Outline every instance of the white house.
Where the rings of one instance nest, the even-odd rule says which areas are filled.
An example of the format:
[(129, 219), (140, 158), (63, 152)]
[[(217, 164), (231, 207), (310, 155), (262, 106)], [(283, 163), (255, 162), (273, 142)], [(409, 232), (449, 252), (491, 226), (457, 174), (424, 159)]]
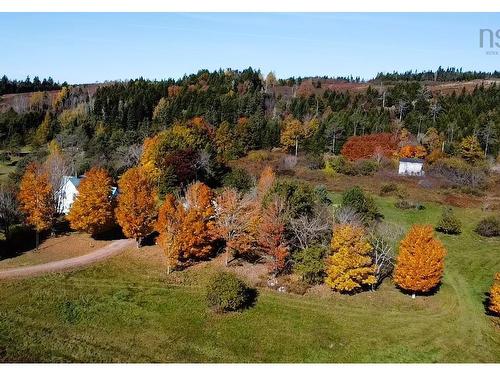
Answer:
[[(63, 181), (61, 204), (61, 210), (63, 214), (68, 214), (73, 203), (75, 199), (78, 194), (78, 188), (81, 181), (84, 177), (80, 177), (64, 176)], [(115, 197), (117, 195), (118, 191), (116, 187), (112, 187), (111, 197)]]
[(69, 176), (64, 176), (63, 181), (61, 195), (62, 195), (61, 200), (61, 207), (62, 213), (66, 214), (69, 213), (70, 208), (75, 198), (78, 193), (78, 187), (82, 178), (73, 177)]
[(421, 159), (415, 158), (401, 158), (399, 161), (399, 172), (398, 170), (399, 175), (403, 175), (420, 176), (424, 174), (423, 167), (423, 163), (425, 162)]

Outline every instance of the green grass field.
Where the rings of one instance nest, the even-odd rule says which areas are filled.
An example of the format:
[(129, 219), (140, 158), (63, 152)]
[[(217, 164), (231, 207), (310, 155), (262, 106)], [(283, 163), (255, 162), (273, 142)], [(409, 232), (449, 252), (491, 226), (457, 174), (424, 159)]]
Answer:
[[(165, 276), (162, 264), (148, 255), (148, 249), (133, 249), (100, 265), (67, 274), (53, 275), (26, 280), (0, 282), (0, 360), (4, 362), (20, 361), (65, 362), (427, 362), (500, 362), (500, 335), (499, 320), (486, 315), (483, 304), (495, 271), (500, 271), (500, 239), (483, 239), (471, 230), (485, 214), (478, 210), (455, 209), (463, 223), (463, 233), (458, 236), (439, 235), (447, 247), (446, 271), (442, 286), (435, 295), (413, 299), (398, 291), (388, 279), (377, 292), (367, 292), (352, 296), (334, 294), (297, 296), (261, 289), (255, 307), (240, 313), (218, 315), (206, 310), (202, 285), (214, 267), (202, 266)], [(440, 205), (427, 203), (424, 211), (402, 211), (393, 207), (393, 198), (377, 198), (386, 220), (408, 227), (413, 223), (436, 223), (441, 213)]]

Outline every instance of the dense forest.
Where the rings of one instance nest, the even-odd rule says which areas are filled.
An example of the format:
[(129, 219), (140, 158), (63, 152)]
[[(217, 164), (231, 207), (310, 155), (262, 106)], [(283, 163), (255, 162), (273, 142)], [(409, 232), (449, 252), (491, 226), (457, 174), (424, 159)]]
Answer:
[[(10, 176), (16, 182), (29, 161), (43, 159), (50, 150), (44, 145), (57, 144), (71, 161), (72, 173), (81, 174), (94, 165), (106, 167), (115, 178), (137, 161), (145, 140), (168, 130), (178, 138), (182, 132), (197, 134), (182, 140), (183, 145), (168, 144), (169, 150), (195, 154), (193, 164), (201, 164), (201, 150), (206, 160), (217, 161), (217, 170), (223, 172), (226, 161), (245, 155), (249, 150), (281, 148), (319, 155), (328, 152), (337, 154), (349, 137), (386, 132), (399, 132), (404, 128), (420, 143), (424, 142), (425, 134), (432, 128), (443, 140), (443, 151), (453, 156), (463, 137), (475, 136), (486, 154), (496, 157), (499, 150), (500, 120), (500, 87), (496, 84), (476, 86), (473, 90), (445, 95), (432, 93), (420, 80), (424, 76), (403, 74), (392, 76), (397, 81), (390, 84), (374, 84), (362, 92), (321, 88), (321, 80), (293, 79), (293, 95), (282, 95), (278, 89), (280, 81), (271, 73), (263, 77), (260, 71), (249, 68), (242, 71), (231, 70), (201, 71), (181, 78), (157, 81), (138, 79), (101, 85), (93, 96), (75, 93), (75, 88), (64, 87), (50, 105), (35, 107), (24, 113), (16, 113), (13, 109), (0, 114), (0, 149), (12, 152), (24, 146), (33, 146), (33, 152), (23, 157), (17, 164), (17, 172)], [(440, 69), (438, 79), (457, 79), (463, 74), (482, 74)], [(196, 137), (200, 135), (196, 127), (203, 128), (204, 143), (196, 143)]]
[(394, 72), (392, 73), (378, 73), (375, 80), (394, 81), (401, 80), (432, 81), (446, 82), (453, 81), (468, 81), (478, 79), (483, 79), (500, 78), (500, 71), (489, 72), (475, 71), (465, 71), (452, 67), (445, 69), (440, 67), (435, 71), (429, 70), (420, 72), (411, 70), (403, 73)]
[(42, 80), (37, 76), (34, 77), (32, 81), (29, 75), (24, 81), (18, 80), (13, 80), (9, 79), (5, 74), (0, 81), (0, 95), (18, 93), (42, 91), (59, 90), (64, 86), (68, 86), (67, 82), (60, 84), (55, 82), (51, 77), (45, 78)]

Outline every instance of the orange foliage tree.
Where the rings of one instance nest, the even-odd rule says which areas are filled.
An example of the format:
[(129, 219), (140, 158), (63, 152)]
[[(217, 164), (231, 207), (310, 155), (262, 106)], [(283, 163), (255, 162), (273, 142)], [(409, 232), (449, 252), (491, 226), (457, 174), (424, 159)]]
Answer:
[(223, 190), (217, 197), (215, 203), (215, 228), (217, 235), (225, 241), (226, 247), (226, 257), (225, 264), (228, 265), (230, 255), (235, 255), (249, 253), (252, 249), (251, 222), (251, 218), (253, 206), (253, 201), (247, 196), (242, 196), (236, 189), (232, 188)]
[(399, 157), (404, 158), (423, 158), (427, 155), (427, 151), (426, 150), (423, 146), (417, 145), (405, 145), (403, 146), (402, 146), (399, 152)]
[(109, 228), (113, 221), (113, 207), (111, 199), (112, 185), (112, 179), (104, 168), (93, 167), (86, 173), (85, 177), (81, 182), (78, 189), (78, 193), (67, 217), (70, 223), (71, 228), (94, 235), (99, 233)]
[(36, 234), (36, 249), (38, 249), (39, 237), (39, 232), (50, 229), (53, 223), (53, 218), (55, 214), (55, 206), (52, 187), (50, 183), (48, 174), (39, 166), (34, 163), (30, 163), (26, 169), (21, 181), (18, 196), (21, 211), (25, 214), (27, 223), (35, 228)]
[(276, 176), (273, 170), (270, 166), (266, 166), (262, 172), (257, 183), (257, 198), (261, 200), (263, 199), (265, 195), (271, 188), (275, 182), (276, 180)]
[(199, 181), (188, 186), (183, 202), (181, 202), (185, 211), (185, 216), (182, 221), (179, 238), (179, 243), (180, 255), (182, 259), (190, 259), (188, 258), (201, 259), (206, 258), (212, 254), (214, 249), (214, 216), (215, 212), (212, 203), (213, 197), (213, 193), (209, 187)]
[(284, 210), (284, 206), (282, 200), (276, 199), (260, 210), (260, 216), (258, 224), (257, 241), (264, 252), (270, 256), (272, 260), (270, 264), (271, 272), (275, 274), (278, 274), (284, 270), (286, 266), (287, 259), (289, 255), (289, 249), (285, 237)]
[(410, 292), (428, 292), (438, 285), (442, 277), (444, 270), (444, 260), (446, 253), (445, 248), (439, 240), (435, 239), (432, 226), (428, 225), (414, 225), (401, 242), (394, 275), (394, 280), (399, 287)]
[(372, 247), (366, 238), (365, 232), (361, 227), (348, 224), (335, 225), (331, 245), (331, 253), (327, 259), (326, 264), (326, 272), (327, 276), (325, 281), (333, 290), (341, 292), (351, 292), (376, 283), (376, 268), (373, 263), (372, 254)]
[(133, 238), (137, 240), (137, 246), (140, 247), (143, 237), (152, 232), (155, 221), (157, 212), (156, 208), (157, 190), (154, 184), (141, 167), (135, 167), (126, 171), (121, 177), (118, 183), (119, 188), (118, 203), (115, 213), (118, 224), (121, 226), (124, 233), (128, 238)]
[(377, 133), (374, 134), (350, 137), (341, 149), (341, 154), (350, 160), (367, 159), (372, 157), (376, 154), (381, 154), (386, 157), (392, 157), (397, 152), (398, 146), (398, 139), (392, 133)]
[(166, 258), (167, 274), (179, 264), (181, 227), (185, 217), (185, 211), (182, 204), (178, 204), (172, 194), (168, 194), (159, 210), (158, 219), (155, 228), (159, 233), (157, 242), (163, 250)]
[(496, 273), (494, 282), (490, 290), (490, 299), (489, 310), (493, 313), (497, 315), (500, 315), (500, 273)]

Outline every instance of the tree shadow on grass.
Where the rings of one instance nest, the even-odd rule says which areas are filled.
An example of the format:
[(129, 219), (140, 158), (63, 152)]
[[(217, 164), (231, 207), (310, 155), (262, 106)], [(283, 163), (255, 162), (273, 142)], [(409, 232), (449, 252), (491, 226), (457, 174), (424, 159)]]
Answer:
[[(11, 231), (10, 239), (6, 240), (0, 241), (0, 260), (14, 258), (28, 252), (36, 249), (36, 232), (30, 228), (21, 226)], [(50, 235), (50, 231), (44, 231), (39, 234), (39, 247)]]
[(486, 315), (492, 317), (498, 317), (499, 315), (493, 312), (489, 309), (489, 307), (491, 303), (491, 296), (489, 292), (485, 292), (487, 293), (484, 293), (484, 298), (482, 302), (483, 304), (484, 310)]
[(403, 289), (397, 285), (396, 284), (396, 288), (406, 295), (411, 296), (412, 296), (414, 293), (416, 297), (425, 297), (434, 296), (440, 290), (442, 283), (443, 282), (439, 282), (437, 285), (428, 291), (424, 292), (415, 292)]
[(125, 237), (120, 227), (118, 226), (114, 226), (101, 233), (99, 233), (93, 236), (93, 238), (97, 240), (110, 241), (122, 239), (126, 238)]

